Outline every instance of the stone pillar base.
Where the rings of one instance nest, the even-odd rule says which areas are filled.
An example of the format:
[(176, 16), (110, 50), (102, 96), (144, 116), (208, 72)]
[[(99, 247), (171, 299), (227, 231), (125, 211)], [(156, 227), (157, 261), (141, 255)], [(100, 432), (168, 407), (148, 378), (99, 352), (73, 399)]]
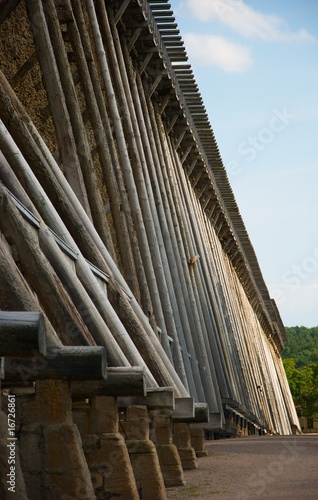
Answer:
[(122, 436), (118, 433), (110, 433), (97, 436), (85, 436), (83, 439), (83, 444), (87, 461), (90, 469), (93, 485), (95, 490), (96, 498), (102, 500), (106, 498), (115, 498), (119, 500), (138, 500), (139, 498), (133, 473), (126, 445)]
[(183, 470), (196, 469), (198, 466), (198, 462), (194, 448), (191, 446), (191, 442), (190, 425), (187, 423), (179, 422), (175, 422), (173, 429), (174, 432), (173, 437), (174, 443), (178, 450)]
[(133, 472), (124, 438), (118, 431), (118, 421), (117, 398), (108, 396), (93, 396), (90, 404), (82, 403), (73, 404), (73, 418), (81, 433), (86, 460), (90, 471), (96, 497), (99, 500), (115, 498), (119, 500), (138, 500), (139, 498)]
[(45, 498), (49, 500), (63, 497), (95, 499), (94, 491), (82, 448), (80, 436), (77, 428), (74, 424), (64, 423), (66, 424), (24, 426), (20, 434), (20, 445), (24, 478), (26, 485), (28, 498)]
[(196, 469), (198, 466), (198, 462), (195, 451), (193, 448), (189, 447), (190, 448), (178, 448), (178, 450), (183, 470), (185, 470)]
[[(7, 446), (14, 441), (7, 440), (9, 439), (8, 430), (8, 417), (0, 408), (0, 498), (4, 500), (10, 500), (15, 497), (22, 500), (28, 500), (24, 479), (20, 464), (19, 449), (17, 442), (15, 441), (13, 446), (15, 463), (14, 461), (14, 471), (12, 485), (6, 481), (10, 481), (10, 476), (6, 475), (10, 473), (10, 465), (9, 461), (10, 455), (10, 447)], [(11, 491), (8, 489), (11, 488)]]
[(141, 499), (164, 500), (166, 497), (165, 487), (160, 467), (157, 453), (155, 445), (149, 440), (138, 440), (133, 439), (125, 441), (127, 446), (139, 494)]
[(194, 448), (197, 457), (201, 457), (209, 455), (208, 454), (208, 453), (204, 448), (204, 429), (200, 427), (198, 427), (190, 426), (191, 440), (192, 447)]
[(184, 477), (182, 466), (179, 454), (177, 449), (175, 445), (171, 444), (160, 444), (156, 446), (159, 461), (164, 481), (166, 487), (179, 486), (184, 486), (186, 483)]
[(179, 486), (185, 485), (184, 475), (180, 458), (177, 448), (172, 442), (172, 421), (170, 411), (166, 412), (163, 410), (154, 410), (152, 413), (152, 440), (155, 442), (161, 470), (166, 487)]

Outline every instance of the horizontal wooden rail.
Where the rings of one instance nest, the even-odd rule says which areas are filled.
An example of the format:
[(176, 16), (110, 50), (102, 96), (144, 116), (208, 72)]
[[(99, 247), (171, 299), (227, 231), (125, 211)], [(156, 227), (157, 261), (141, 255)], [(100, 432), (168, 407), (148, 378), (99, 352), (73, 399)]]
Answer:
[(32, 381), (53, 379), (82, 380), (87, 380), (106, 379), (107, 374), (106, 359), (106, 353), (104, 347), (94, 346), (74, 346), (70, 347), (55, 348), (48, 351), (47, 356), (42, 358), (29, 358), (7, 357), (5, 360), (5, 382), (14, 382), (21, 381), (27, 383)]
[(37, 354), (46, 355), (47, 348), (46, 343), (46, 335), (42, 313), (38, 312), (24, 311), (0, 311), (0, 356), (27, 357), (31, 357)]

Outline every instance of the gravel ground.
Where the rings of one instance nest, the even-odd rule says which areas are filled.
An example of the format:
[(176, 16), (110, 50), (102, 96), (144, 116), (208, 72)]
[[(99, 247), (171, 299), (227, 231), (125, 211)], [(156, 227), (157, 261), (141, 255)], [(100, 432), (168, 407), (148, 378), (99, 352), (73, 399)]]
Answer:
[(195, 498), (223, 500), (293, 500), (318, 500), (318, 433), (296, 436), (270, 436), (235, 438), (205, 442), (205, 448), (210, 456), (200, 458), (198, 470), (185, 471), (186, 486), (178, 488), (167, 488), (167, 500), (183, 500)]

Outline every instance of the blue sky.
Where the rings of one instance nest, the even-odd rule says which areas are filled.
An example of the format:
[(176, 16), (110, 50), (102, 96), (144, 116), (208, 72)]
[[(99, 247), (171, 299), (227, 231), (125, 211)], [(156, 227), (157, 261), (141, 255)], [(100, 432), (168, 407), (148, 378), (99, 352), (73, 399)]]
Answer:
[(318, 136), (318, 0), (170, 0), (171, 5), (176, 17), (216, 138), (237, 202), (271, 295), (276, 301), (285, 326), (303, 325), (309, 327), (318, 326)]

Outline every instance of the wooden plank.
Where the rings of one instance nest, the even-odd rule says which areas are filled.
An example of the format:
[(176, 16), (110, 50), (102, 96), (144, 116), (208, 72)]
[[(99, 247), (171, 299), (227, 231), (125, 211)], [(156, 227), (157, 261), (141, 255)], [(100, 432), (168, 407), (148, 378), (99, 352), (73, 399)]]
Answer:
[(42, 358), (21, 358), (7, 357), (5, 361), (5, 382), (20, 381), (27, 382), (39, 380), (59, 379), (62, 380), (93, 380), (106, 379), (107, 374), (106, 361), (106, 352), (103, 347), (95, 346), (74, 346), (70, 347), (55, 348), (48, 351), (47, 356)]
[(175, 416), (173, 417), (175, 421), (179, 420), (183, 422), (196, 423), (208, 423), (209, 421), (209, 408), (207, 403), (195, 403), (194, 406), (194, 416), (192, 417), (188, 417), (184, 416), (180, 419), (176, 418)]
[(0, 359), (0, 380), (3, 379), (4, 379), (5, 373), (4, 363), (5, 359), (6, 358), (2, 357)]
[(136, 396), (146, 396), (146, 377), (144, 367), (109, 367), (107, 370), (107, 380), (86, 381), (82, 382), (74, 381), (71, 385), (71, 389), (72, 397), (77, 398), (86, 398), (92, 396)]
[(142, 405), (147, 406), (148, 409), (165, 409), (174, 410), (175, 406), (174, 390), (173, 387), (163, 387), (159, 388), (151, 388), (147, 389), (147, 393), (145, 397), (134, 397), (118, 398), (118, 408), (124, 408), (134, 405)]
[(171, 415), (173, 419), (183, 420), (186, 419), (190, 419), (194, 418), (195, 414), (194, 399), (190, 397), (180, 397), (175, 398), (175, 408)]
[(31, 357), (38, 354), (46, 355), (47, 348), (46, 341), (46, 334), (44, 326), (44, 322), (42, 313), (35, 311), (21, 311), (0, 311), (0, 356), (8, 356)]

